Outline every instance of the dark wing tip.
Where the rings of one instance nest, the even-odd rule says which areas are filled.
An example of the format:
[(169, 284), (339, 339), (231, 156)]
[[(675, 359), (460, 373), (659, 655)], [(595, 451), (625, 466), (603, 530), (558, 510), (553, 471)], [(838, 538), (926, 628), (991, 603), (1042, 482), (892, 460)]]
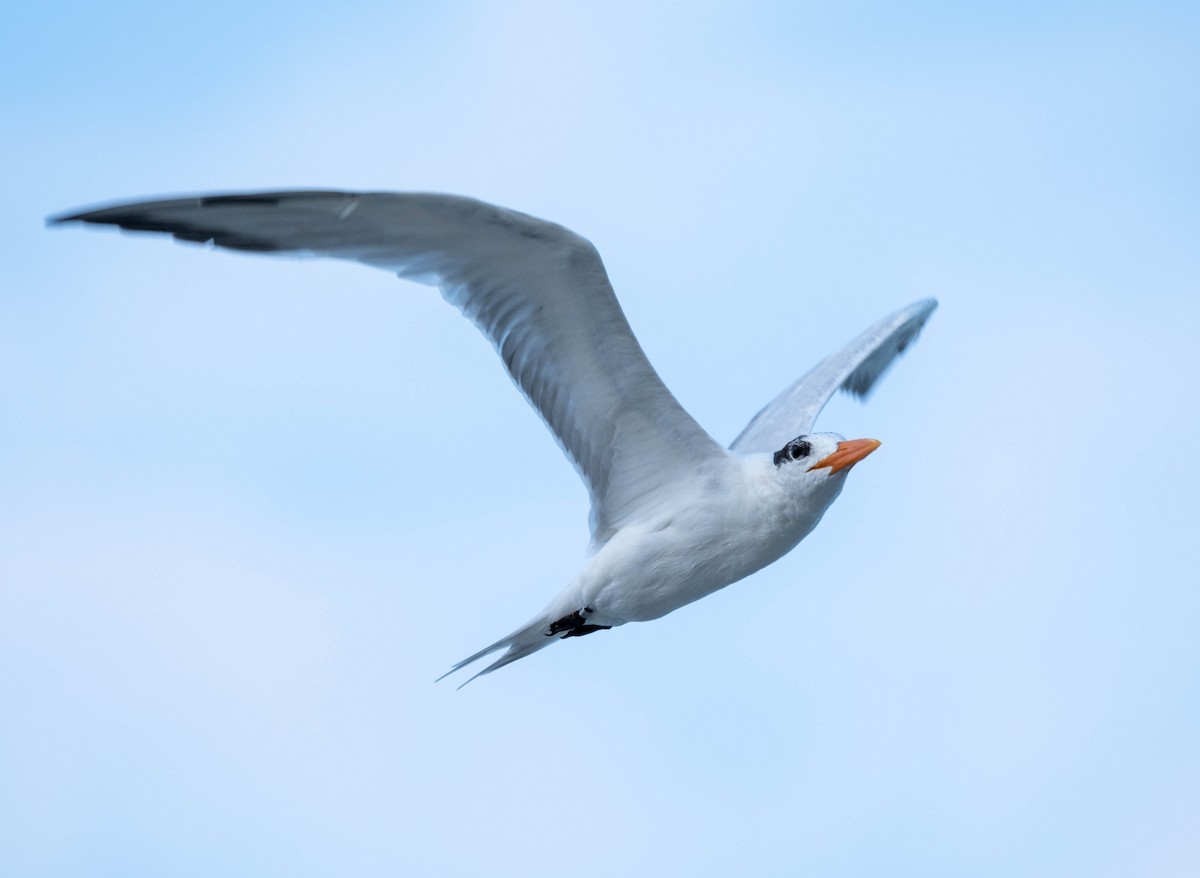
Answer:
[[(178, 197), (98, 206), (75, 212), (52, 215), (45, 220), (48, 226), (77, 221), (96, 224), (124, 225), (126, 216), (133, 222), (137, 212), (150, 208), (177, 208), (186, 206), (201, 211), (206, 208), (251, 205), (263, 207), (277, 207), (289, 200), (300, 199), (342, 199), (358, 196), (362, 193), (331, 189), (299, 189), (290, 191), (229, 193)], [(135, 229), (130, 225), (130, 230), (158, 230), (154, 229)]]
[(289, 193), (259, 193), (231, 194), (120, 204), (55, 215), (47, 218), (46, 226), (56, 226), (74, 222), (90, 224), (115, 226), (124, 231), (172, 234), (177, 240), (189, 243), (211, 244), (220, 247), (249, 252), (277, 252), (286, 248), (260, 237), (230, 230), (205, 221), (205, 210), (232, 206), (279, 207), (289, 197), (345, 197), (346, 193), (323, 191), (308, 191)]
[(44, 220), (47, 227), (64, 224), (69, 222), (80, 221), (84, 220), (86, 214), (58, 214), (49, 216)]
[(137, 208), (146, 206), (142, 205), (128, 205), (91, 209), (79, 212), (53, 215), (45, 219), (48, 226), (60, 225), (72, 222), (80, 222), (101, 225), (115, 225), (131, 231), (162, 231), (157, 222), (152, 221), (145, 215), (137, 211)]
[(267, 240), (179, 221), (152, 220), (135, 214), (109, 217), (86, 213), (48, 218), (47, 225), (52, 226), (78, 221), (94, 225), (109, 225), (118, 227), (122, 231), (137, 233), (170, 234), (177, 240), (185, 243), (208, 244), (224, 248), (242, 251), (268, 253), (289, 249)]
[(908, 312), (907, 319), (855, 369), (847, 377), (840, 387), (842, 391), (864, 401), (882, 377), (902, 354), (916, 341), (928, 319), (938, 306), (938, 301), (932, 297), (914, 303), (903, 310)]

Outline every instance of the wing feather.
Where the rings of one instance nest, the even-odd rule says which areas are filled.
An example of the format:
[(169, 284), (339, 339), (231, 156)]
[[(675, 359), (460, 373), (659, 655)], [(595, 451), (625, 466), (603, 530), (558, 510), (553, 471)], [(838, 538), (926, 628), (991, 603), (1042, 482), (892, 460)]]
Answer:
[(561, 226), (468, 198), (445, 195), (295, 191), (216, 195), (124, 204), (65, 215), (51, 221), (112, 224), (128, 230), (170, 233), (180, 240), (249, 252), (302, 253), (352, 260), (395, 272), (402, 278), (437, 285), (445, 298), (473, 322), (494, 345), (511, 377), (546, 423), (582, 476), (592, 500), (592, 542), (602, 544), (624, 523), (643, 514), (659, 490), (694, 473), (697, 462), (728, 457), (672, 396), (645, 356), (616, 299), (597, 251), (587, 240)]
[(924, 299), (897, 311), (878, 321), (840, 351), (831, 355), (787, 388), (757, 414), (730, 446), (731, 450), (746, 453), (778, 450), (796, 436), (810, 432), (819, 414), (833, 394), (839, 389), (864, 399), (901, 353), (916, 340), (921, 329), (938, 305), (935, 299)]

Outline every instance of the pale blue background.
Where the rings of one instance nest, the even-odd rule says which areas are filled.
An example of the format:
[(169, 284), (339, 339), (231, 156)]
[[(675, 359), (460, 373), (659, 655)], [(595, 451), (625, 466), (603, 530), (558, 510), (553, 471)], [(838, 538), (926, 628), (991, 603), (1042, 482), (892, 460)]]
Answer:
[[(1200, 873), (1200, 610), (1195, 569), (1200, 293), (1200, 16), (1194, 3), (853, 3), (621, 4), (171, 3), (131, 1), (8, 7), (0, 39), (5, 265), (0, 320), (0, 874), (150, 876), (470, 875), (1193, 876)], [(943, 306), (867, 407), (839, 398), (820, 426), (883, 439), (811, 540), (771, 570), (661, 621), (560, 645), (458, 692), (434, 676), (526, 619), (576, 571), (586, 539), (586, 498), (574, 475), (476, 332), (431, 292), (352, 265), (256, 259), (41, 224), (51, 212), (125, 197), (288, 185), (418, 189), (470, 194), (565, 223), (595, 241), (646, 351), (685, 406), (726, 442), (782, 386), (885, 312), (926, 295)]]

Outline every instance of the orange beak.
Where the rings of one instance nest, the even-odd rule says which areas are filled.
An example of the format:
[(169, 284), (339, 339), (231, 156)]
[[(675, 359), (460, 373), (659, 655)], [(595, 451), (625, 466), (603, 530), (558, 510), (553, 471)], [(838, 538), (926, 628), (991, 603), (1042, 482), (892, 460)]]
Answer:
[(881, 445), (881, 441), (874, 439), (858, 439), (839, 442), (836, 450), (821, 460), (809, 467), (809, 471), (827, 467), (831, 469), (831, 474), (849, 468), (869, 455)]

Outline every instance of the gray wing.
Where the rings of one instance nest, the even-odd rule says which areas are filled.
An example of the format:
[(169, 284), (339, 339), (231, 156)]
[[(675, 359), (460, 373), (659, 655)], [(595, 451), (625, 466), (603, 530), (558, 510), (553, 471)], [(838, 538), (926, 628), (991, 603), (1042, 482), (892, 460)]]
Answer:
[(677, 402), (648, 362), (615, 297), (599, 255), (590, 242), (563, 227), (471, 199), (444, 195), (316, 191), (220, 195), (126, 204), (55, 217), (53, 223), (76, 221), (115, 225), (128, 230), (167, 232), (179, 239), (243, 251), (310, 254), (351, 260), (396, 272), (400, 277), (434, 285), (493, 343), (511, 377), (550, 428), (586, 483), (592, 502), (592, 541), (603, 544), (621, 524), (644, 513), (668, 485), (689, 477), (698, 461), (728, 456)]
[(937, 306), (935, 298), (919, 301), (889, 315), (873, 325), (843, 349), (831, 355), (786, 389), (756, 415), (730, 446), (732, 450), (745, 453), (778, 450), (796, 436), (810, 432), (819, 414), (836, 390), (840, 389), (864, 399), (878, 380), (905, 349), (915, 341), (921, 329)]

